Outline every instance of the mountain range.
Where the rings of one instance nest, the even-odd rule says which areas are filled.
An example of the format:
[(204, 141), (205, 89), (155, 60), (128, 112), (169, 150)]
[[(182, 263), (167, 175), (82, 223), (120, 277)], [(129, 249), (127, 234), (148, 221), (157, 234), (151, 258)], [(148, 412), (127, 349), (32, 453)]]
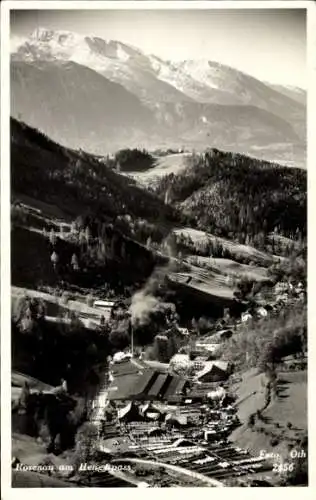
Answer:
[(305, 160), (306, 125), (306, 94), (304, 90), (265, 83), (234, 68), (209, 60), (167, 61), (125, 43), (63, 31), (56, 31), (39, 28), (29, 37), (13, 44), (11, 51), (11, 115), (39, 129), (60, 143), (73, 148), (81, 148), (97, 154), (105, 154), (123, 147), (189, 147), (199, 150), (209, 146), (248, 154), (297, 166), (304, 166)]

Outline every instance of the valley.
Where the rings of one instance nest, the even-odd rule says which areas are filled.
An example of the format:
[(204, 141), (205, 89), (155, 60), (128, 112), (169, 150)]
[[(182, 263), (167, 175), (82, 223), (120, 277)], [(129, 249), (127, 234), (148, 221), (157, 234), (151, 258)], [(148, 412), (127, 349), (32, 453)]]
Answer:
[[(291, 474), (276, 474), (271, 456), (278, 453), (286, 461), (292, 448), (306, 449), (306, 299), (306, 171), (210, 148), (201, 153), (185, 148), (184, 152), (131, 150), (101, 156), (62, 146), (38, 130), (11, 118), (11, 231), (12, 363), (13, 481), (50, 486), (51, 482), (75, 487), (86, 486), (210, 486), (255, 485), (261, 481), (273, 486), (306, 483), (306, 462), (298, 460)], [(27, 471), (18, 463), (36, 467)], [(50, 477), (44, 472), (49, 465)]]

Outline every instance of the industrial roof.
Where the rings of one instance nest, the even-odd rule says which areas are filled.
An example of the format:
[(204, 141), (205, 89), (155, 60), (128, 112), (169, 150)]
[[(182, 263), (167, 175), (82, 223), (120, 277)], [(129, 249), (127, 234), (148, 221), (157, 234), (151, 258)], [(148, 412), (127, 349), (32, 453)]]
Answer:
[(183, 385), (184, 386), (186, 381), (180, 377), (173, 377), (164, 395), (167, 398), (179, 392), (183, 389)]
[(159, 374), (156, 380), (148, 392), (148, 395), (153, 396), (158, 396), (167, 378), (167, 375), (165, 374)]
[(109, 388), (109, 399), (125, 399), (134, 398), (149, 399), (161, 397), (164, 398), (168, 398), (181, 391), (186, 381), (181, 377), (174, 376), (147, 368), (142, 370), (138, 369), (134, 366), (136, 370), (126, 367), (126, 369), (121, 372), (114, 375), (114, 380)]
[(153, 374), (152, 370), (141, 371), (137, 370), (133, 372), (127, 372), (115, 377), (112, 383), (109, 388), (109, 399), (113, 400), (126, 399), (133, 398), (142, 393), (152, 378)]

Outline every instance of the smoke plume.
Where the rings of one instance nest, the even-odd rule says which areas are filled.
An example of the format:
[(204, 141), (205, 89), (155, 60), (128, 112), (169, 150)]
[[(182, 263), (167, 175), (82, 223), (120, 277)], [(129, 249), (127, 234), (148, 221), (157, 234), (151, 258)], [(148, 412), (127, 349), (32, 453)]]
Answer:
[(174, 263), (171, 246), (166, 242), (164, 246), (165, 252), (169, 258), (168, 263), (164, 266), (155, 268), (153, 272), (141, 290), (137, 291), (132, 297), (131, 304), (129, 310), (131, 317), (132, 326), (142, 326), (148, 324), (153, 313), (164, 312), (171, 309), (175, 309), (173, 304), (162, 302), (155, 294), (158, 289), (159, 285), (163, 283), (165, 276), (172, 270)]

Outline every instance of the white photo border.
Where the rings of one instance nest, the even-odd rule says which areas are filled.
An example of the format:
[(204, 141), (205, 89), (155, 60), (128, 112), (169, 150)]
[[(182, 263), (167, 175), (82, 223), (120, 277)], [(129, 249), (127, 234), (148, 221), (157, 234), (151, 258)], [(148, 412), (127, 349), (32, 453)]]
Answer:
[[(309, 486), (301, 488), (274, 488), (268, 492), (271, 498), (280, 498), (285, 494), (288, 500), (295, 499), (300, 495), (305, 499), (311, 498), (316, 485), (316, 474), (312, 474), (316, 467), (316, 431), (315, 427), (316, 403), (315, 392), (316, 372), (314, 366), (316, 359), (316, 317), (313, 299), (316, 295), (315, 279), (316, 273), (316, 232), (314, 222), (316, 218), (316, 43), (316, 2), (312, 0), (298, 1), (294, 0), (232, 1), (179, 1), (119, 1), (13, 1), (9, 0), (1, 2), (1, 334), (1, 472), (2, 500), (29, 498), (35, 500), (44, 498), (51, 499), (62, 493), (52, 488), (45, 488), (44, 495), (40, 488), (11, 488), (11, 345), (10, 328), (11, 324), (10, 273), (10, 80), (9, 76), (10, 52), (10, 10), (150, 10), (161, 9), (165, 10), (230, 9), (307, 9), (308, 105), (307, 165), (308, 173), (308, 333), (309, 337), (308, 350), (309, 361), (308, 366), (308, 423), (309, 445)], [(105, 488), (106, 492), (101, 488), (74, 488), (67, 490), (67, 497), (79, 500), (89, 495), (91, 499), (113, 494), (120, 499), (128, 498), (132, 492), (129, 488)], [(266, 492), (261, 488), (240, 489), (236, 488), (213, 489), (213, 496), (222, 500), (228, 499), (232, 495), (243, 499), (266, 498)], [(194, 495), (206, 500), (209, 490), (205, 488), (185, 488), (180, 494), (189, 498)], [(151, 488), (150, 494), (154, 500), (166, 495), (176, 495), (180, 493), (178, 487), (166, 492), (156, 488)], [(140, 500), (148, 496), (148, 492), (143, 490), (136, 493)]]

